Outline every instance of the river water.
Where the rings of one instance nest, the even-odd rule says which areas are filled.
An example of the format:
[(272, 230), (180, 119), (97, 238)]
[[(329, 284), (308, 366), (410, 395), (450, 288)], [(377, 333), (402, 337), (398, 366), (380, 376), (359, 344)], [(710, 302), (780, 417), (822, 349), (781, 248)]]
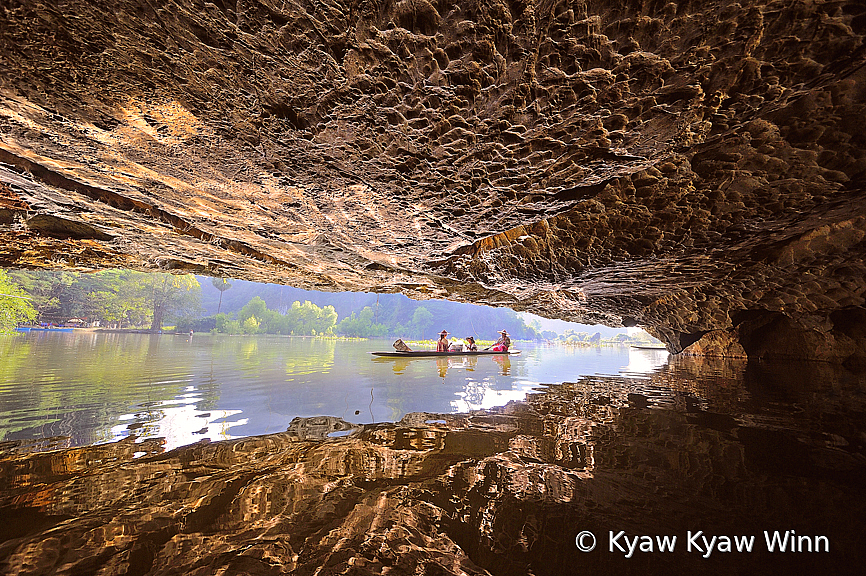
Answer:
[(822, 363), (769, 363), (686, 358), (632, 348), (565, 348), (524, 346), (520, 356), (400, 360), (373, 359), (369, 351), (389, 348), (389, 341), (346, 342), (297, 338), (148, 335), (42, 334), (0, 339), (0, 518), (0, 572), (28, 574), (292, 573), (415, 574), (559, 575), (564, 574), (862, 574), (866, 549), (866, 374)]
[(641, 351), (624, 347), (573, 348), (524, 345), (522, 355), (439, 359), (389, 359), (372, 357), (370, 351), (392, 349), (390, 340), (349, 341), (268, 336), (240, 337), (204, 334), (186, 335), (155, 335), (88, 332), (52, 333), (40, 332), (0, 338), (0, 441), (21, 441), (35, 450), (76, 446), (117, 440), (133, 435), (139, 438), (163, 437), (166, 450), (205, 439), (216, 440), (284, 431), (295, 417), (336, 416), (354, 423), (397, 421), (410, 412), (451, 412), (487, 408), (522, 399), (537, 385), (570, 381), (583, 375), (646, 372), (666, 361), (665, 351)]

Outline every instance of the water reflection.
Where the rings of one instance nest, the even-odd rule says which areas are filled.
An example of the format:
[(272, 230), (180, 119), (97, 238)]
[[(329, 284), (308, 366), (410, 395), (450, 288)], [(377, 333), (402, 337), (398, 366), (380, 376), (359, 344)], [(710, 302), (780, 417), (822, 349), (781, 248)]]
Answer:
[(624, 374), (637, 377), (646, 376), (656, 371), (667, 363), (670, 354), (665, 350), (629, 347), (628, 363), (622, 371)]
[(655, 352), (603, 349), (525, 348), (520, 356), (370, 359), (369, 351), (380, 346), (374, 342), (343, 342), (297, 338), (230, 338), (207, 335), (137, 335), (82, 333), (60, 334), (40, 333), (30, 338), (0, 338), (4, 361), (0, 367), (0, 440), (28, 442), (33, 449), (43, 449), (45, 438), (53, 438), (49, 446), (77, 446), (123, 439), (162, 437), (168, 449), (205, 439), (220, 440), (283, 430), (293, 418), (332, 415), (364, 422), (397, 421), (410, 412), (448, 412), (484, 409), (525, 398), (525, 394), (543, 383), (555, 383), (592, 373), (611, 374), (648, 372), (666, 357)]
[(511, 367), (511, 357), (506, 355), (500, 356), (492, 356), (492, 358), (500, 367), (501, 373), (504, 377), (510, 375)]
[[(783, 365), (701, 361), (674, 357), (655, 367), (629, 352), (621, 357), (622, 375), (583, 375), (566, 382), (536, 386), (525, 400), (490, 409), (458, 413), (409, 412), (396, 422), (366, 423), (330, 416), (297, 417), (281, 433), (192, 445), (167, 453), (154, 441), (116, 443), (41, 454), (0, 453), (0, 516), (7, 520), (0, 530), (0, 572), (94, 573), (94, 557), (103, 573), (278, 573), (383, 573), (385, 565), (402, 573), (579, 574), (854, 574), (866, 559), (866, 417), (866, 377), (824, 364)], [(768, 553), (762, 541), (764, 529), (825, 536), (831, 545), (828, 553)], [(709, 558), (686, 549), (687, 532), (700, 530), (707, 535), (757, 535), (753, 553), (715, 551)], [(611, 552), (606, 539), (610, 531), (634, 535), (678, 535), (675, 553)], [(490, 390), (504, 392), (499, 364), (478, 362), (471, 374), (484, 373), (463, 390), (467, 403), (482, 404)], [(600, 546), (588, 554), (577, 551), (574, 536), (583, 529), (597, 534)], [(456, 364), (448, 367), (446, 379), (471, 371)], [(430, 362), (413, 366), (438, 374), (438, 363)], [(533, 373), (514, 362), (512, 372)]]

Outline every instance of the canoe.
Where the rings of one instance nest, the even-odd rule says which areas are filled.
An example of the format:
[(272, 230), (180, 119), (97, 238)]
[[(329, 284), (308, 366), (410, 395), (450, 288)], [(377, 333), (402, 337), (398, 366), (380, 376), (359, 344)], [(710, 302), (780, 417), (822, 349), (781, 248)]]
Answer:
[(520, 354), (520, 350), (512, 350), (507, 352), (487, 350), (455, 352), (443, 352), (423, 350), (405, 352), (395, 351), (371, 352), (373, 356), (389, 357), (393, 358), (402, 357), (412, 358), (413, 357), (447, 357), (470, 356), (493, 355), (516, 355)]
[(654, 350), (667, 351), (667, 347), (653, 346), (649, 346), (633, 345), (630, 347), (634, 349), (647, 350)]

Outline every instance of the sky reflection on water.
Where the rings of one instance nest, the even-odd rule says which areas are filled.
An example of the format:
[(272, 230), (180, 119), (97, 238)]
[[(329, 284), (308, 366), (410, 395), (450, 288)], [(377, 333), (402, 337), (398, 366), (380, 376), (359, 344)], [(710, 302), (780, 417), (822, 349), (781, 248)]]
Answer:
[(135, 436), (139, 439), (163, 437), (166, 450), (205, 439), (213, 441), (283, 431), (295, 417), (334, 416), (356, 423), (396, 421), (411, 412), (450, 413), (489, 408), (525, 398), (526, 394), (541, 385), (571, 381), (588, 374), (646, 374), (665, 364), (668, 353), (619, 347), (599, 348), (560, 348), (521, 344), (521, 356), (396, 359), (374, 359), (368, 352), (389, 348), (390, 341), (347, 342), (298, 338), (158, 335), (75, 333), (26, 336), (1, 340), (5, 357), (9, 359), (0, 370), (0, 439), (31, 441), (38, 450), (40, 439), (63, 436), (48, 447), (79, 446)]

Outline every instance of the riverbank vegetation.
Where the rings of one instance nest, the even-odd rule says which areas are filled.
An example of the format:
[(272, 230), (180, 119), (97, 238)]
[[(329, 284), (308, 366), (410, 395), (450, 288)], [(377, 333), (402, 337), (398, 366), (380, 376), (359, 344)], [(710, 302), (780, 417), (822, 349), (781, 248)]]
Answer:
[(157, 332), (165, 322), (197, 313), (200, 308), (201, 287), (194, 276), (159, 273), (145, 273), (128, 270), (106, 270), (90, 274), (62, 271), (11, 271), (8, 277), (29, 296), (36, 311), (36, 320), (41, 323), (59, 325), (70, 323), (119, 328), (147, 328)]
[[(311, 292), (280, 285), (255, 283), (237, 280), (121, 270), (107, 270), (88, 274), (63, 271), (12, 271), (6, 276), (10, 294), (19, 289), (21, 298), (16, 305), (33, 311), (30, 315), (15, 316), (11, 324), (34, 321), (58, 325), (69, 323), (107, 328), (158, 331), (166, 324), (174, 324), (172, 331), (247, 335), (266, 334), (360, 338), (395, 337), (405, 341), (432, 342), (442, 329), (447, 329), (454, 340), (472, 336), (479, 342), (495, 339), (499, 330), (507, 330), (512, 339), (555, 342), (572, 346), (594, 345), (608, 343), (647, 343), (652, 340), (645, 332), (631, 335), (605, 327), (597, 327), (593, 332), (569, 330), (560, 333), (543, 329), (538, 319), (529, 321), (512, 310), (445, 301), (414, 301), (400, 294), (338, 293)], [(0, 311), (10, 306), (11, 298), (0, 299)]]
[(15, 283), (10, 279), (5, 270), (0, 270), (0, 334), (13, 332), (18, 324), (30, 322), (36, 318), (37, 312), (35, 308), (31, 303), (31, 298)]

